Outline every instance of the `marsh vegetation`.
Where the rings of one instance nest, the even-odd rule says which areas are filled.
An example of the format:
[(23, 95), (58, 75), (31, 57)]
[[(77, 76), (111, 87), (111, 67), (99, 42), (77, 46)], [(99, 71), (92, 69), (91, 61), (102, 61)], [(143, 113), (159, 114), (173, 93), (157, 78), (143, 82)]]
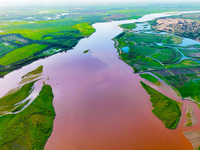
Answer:
[(34, 93), (34, 91), (36, 82), (38, 82), (41, 80), (39, 76), (41, 75), (43, 70), (43, 66), (39, 66), (38, 68), (28, 73), (22, 77), (22, 82), (18, 84), (17, 88), (13, 89), (0, 99), (1, 103), (0, 114), (1, 115), (0, 120), (0, 129), (1, 127), (0, 134), (1, 139), (0, 142), (0, 149), (4, 150), (13, 149), (35, 149), (42, 150), (47, 140), (51, 134), (53, 126), (53, 122), (55, 115), (55, 113), (52, 102), (54, 97), (52, 91), (51, 85), (44, 84), (36, 97), (30, 95)]
[[(158, 80), (163, 81), (174, 89), (177, 93), (183, 99), (191, 100), (199, 106), (200, 102), (200, 93), (199, 95), (200, 82), (198, 82), (200, 79), (200, 68), (199, 45), (194, 45), (187, 43), (189, 45), (183, 46), (181, 45), (185, 37), (193, 38), (192, 34), (196, 34), (196, 30), (191, 30), (190, 36), (186, 36), (185, 30), (180, 29), (182, 33), (178, 33), (179, 23), (186, 27), (193, 25), (193, 26), (189, 28), (196, 28), (196, 24), (199, 22), (198, 17), (195, 16), (199, 14), (191, 14), (187, 15), (183, 15), (174, 17), (167, 17), (159, 19), (154, 20), (148, 23), (151, 25), (151, 30), (146, 31), (142, 29), (140, 31), (134, 30), (125, 30), (119, 35), (114, 38), (115, 42), (115, 45), (118, 50), (120, 58), (133, 68), (135, 73), (140, 73), (141, 77), (149, 81), (159, 87), (161, 84)], [(150, 94), (154, 109), (152, 110), (155, 115), (160, 119), (161, 119), (167, 128), (176, 129), (179, 119), (176, 119), (175, 124), (169, 125), (172, 119), (168, 119), (164, 112), (156, 112), (156, 106), (155, 101), (162, 100), (158, 103), (166, 107), (160, 110), (166, 110), (170, 111), (172, 105), (165, 102), (162, 97), (158, 96), (158, 92), (154, 90), (145, 84), (143, 82), (142, 85), (146, 90), (148, 94)], [(191, 120), (191, 112), (188, 110), (187, 115), (188, 121), (186, 126), (192, 126), (194, 121)], [(123, 51), (124, 46), (130, 50), (128, 51)], [(190, 17), (190, 22), (185, 18), (183, 22), (183, 18)], [(168, 28), (172, 28), (173, 27), (174, 31), (168, 30)], [(180, 117), (181, 111), (179, 110), (178, 116)], [(173, 112), (177, 112), (174, 109)], [(129, 25), (131, 26), (135, 24)]]

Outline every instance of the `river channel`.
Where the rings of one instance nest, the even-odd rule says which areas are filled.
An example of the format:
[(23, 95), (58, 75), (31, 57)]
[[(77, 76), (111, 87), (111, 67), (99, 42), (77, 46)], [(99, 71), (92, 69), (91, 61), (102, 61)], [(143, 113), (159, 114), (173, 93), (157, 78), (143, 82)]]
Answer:
[[(189, 150), (193, 147), (183, 134), (184, 131), (197, 130), (199, 129), (197, 125), (190, 128), (183, 126), (183, 120), (176, 130), (172, 130), (166, 129), (161, 121), (152, 114), (151, 110), (152, 108), (149, 96), (140, 84), (141, 79), (139, 75), (133, 73), (133, 69), (121, 60), (114, 45), (113, 38), (123, 31), (118, 25), (127, 23), (142, 22), (148, 21), (160, 17), (174, 15), (174, 13), (161, 13), (146, 15), (139, 19), (135, 20), (114, 21), (110, 22), (98, 23), (92, 24), (96, 31), (90, 37), (80, 40), (76, 47), (69, 51), (57, 54), (47, 58), (36, 61), (31, 64), (10, 73), (0, 80), (0, 96), (2, 96), (20, 82), (23, 75), (41, 65), (44, 66), (43, 78), (50, 78), (45, 82), (51, 85), (54, 93), (54, 99), (53, 103), (56, 112), (56, 116), (54, 122), (53, 131), (45, 147), (45, 150), (134, 150), (145, 150), (149, 149), (164, 150), (174, 149), (179, 150)], [(34, 89), (40, 89), (43, 83), (38, 83)], [(172, 95), (169, 96), (180, 102), (180, 99)], [(83, 53), (83, 51), (90, 49), (89, 53)], [(200, 110), (194, 104), (195, 110)], [(200, 121), (200, 115), (196, 116)], [(162, 92), (165, 93), (162, 89), (158, 89)], [(175, 15), (183, 13), (181, 12)]]

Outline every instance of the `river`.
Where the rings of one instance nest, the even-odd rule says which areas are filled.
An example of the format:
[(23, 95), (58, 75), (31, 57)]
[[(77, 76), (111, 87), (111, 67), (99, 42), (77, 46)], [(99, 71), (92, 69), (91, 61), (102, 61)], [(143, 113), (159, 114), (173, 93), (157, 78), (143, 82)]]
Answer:
[[(113, 38), (123, 31), (118, 25), (127, 23), (142, 22), (151, 20), (154, 18), (173, 15), (175, 13), (161, 13), (146, 15), (139, 19), (135, 20), (114, 21), (110, 22), (98, 23), (92, 24), (96, 31), (90, 37), (80, 40), (76, 47), (69, 51), (57, 54), (47, 58), (36, 61), (31, 64), (10, 73), (0, 80), (0, 96), (2, 96), (20, 82), (23, 75), (41, 65), (44, 66), (43, 78), (50, 78), (45, 82), (53, 87), (54, 99), (53, 103), (56, 112), (56, 116), (54, 122), (53, 131), (45, 147), (45, 150), (130, 150), (134, 149), (141, 150), (149, 149), (164, 150), (174, 149), (179, 150), (190, 150), (192, 147), (188, 140), (184, 137), (183, 132), (193, 129), (198, 130), (197, 126), (190, 128), (184, 127), (182, 122), (176, 130), (166, 129), (161, 121), (152, 114), (151, 110), (152, 108), (149, 96), (140, 84), (141, 79), (138, 74), (133, 74), (133, 69), (121, 60), (119, 58), (117, 51), (114, 46)], [(34, 88), (38, 89), (42, 87), (42, 83), (40, 83)], [(83, 52), (88, 49), (92, 51), (85, 54)], [(171, 97), (179, 101), (181, 100), (172, 95)]]

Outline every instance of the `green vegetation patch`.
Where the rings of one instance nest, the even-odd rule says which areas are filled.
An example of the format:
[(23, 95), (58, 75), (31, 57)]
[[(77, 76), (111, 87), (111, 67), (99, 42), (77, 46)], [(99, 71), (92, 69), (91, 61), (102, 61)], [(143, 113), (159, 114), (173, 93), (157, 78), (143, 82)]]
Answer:
[(24, 84), (34, 80), (36, 79), (40, 80), (37, 78), (41, 76), (41, 74), (38, 74), (36, 75), (24, 78), (22, 80), (19, 84)]
[(13, 50), (15, 47), (10, 44), (6, 43), (2, 43), (4, 42), (0, 43), (0, 56), (1, 58), (4, 54), (9, 52)]
[[(28, 97), (32, 92), (33, 86), (35, 82), (35, 81), (28, 83), (22, 86), (20, 89), (15, 92), (4, 96), (5, 97), (0, 98), (0, 115), (4, 115), (4, 114), (12, 112), (13, 109), (17, 107), (20, 107), (20, 105), (15, 105), (18, 103), (22, 101)], [(23, 105), (22, 103), (21, 105)]]
[(199, 60), (200, 56), (200, 48), (199, 47), (200, 45), (195, 45), (194, 47), (190, 48), (191, 47), (183, 48), (178, 48), (178, 50), (182, 52), (185, 56), (193, 58), (198, 58)]
[(55, 117), (55, 113), (52, 102), (53, 100), (53, 95), (51, 87), (48, 85), (43, 85), (42, 89), (37, 97), (27, 108), (20, 112), (16, 114), (11, 114), (3, 116), (0, 117), (0, 138), (1, 136), (0, 145), (0, 149), (4, 150), (20, 148), (18, 149), (29, 149), (40, 150), (44, 149), (45, 144), (47, 140), (51, 134), (52, 130), (54, 117)]
[(156, 59), (160, 61), (161, 62), (166, 65), (166, 64), (175, 63), (179, 61), (181, 57), (181, 54), (179, 52), (172, 48), (164, 47), (159, 47), (158, 51), (151, 55), (150, 55), (151, 57)]
[(138, 69), (143, 71), (156, 70), (165, 69), (165, 67), (158, 61), (149, 57), (141, 57), (143, 58), (138, 58), (134, 61), (130, 62), (131, 63), (127, 62), (129, 63), (127, 64), (132, 64), (130, 65)]
[(179, 68), (184, 68), (199, 67), (200, 65), (200, 63), (196, 61), (191, 59), (192, 60), (189, 59), (187, 59), (180, 62), (181, 63), (173, 64), (167, 64), (166, 67), (170, 69)]
[(121, 27), (125, 29), (127, 29), (131, 30), (136, 28), (137, 27), (136, 23), (129, 23), (131, 24), (126, 24), (118, 25)]
[(190, 67), (190, 64), (189, 66), (181, 67), (176, 69), (162, 70), (152, 71), (152, 73), (159, 77), (169, 85), (171, 86), (180, 93), (182, 98), (185, 98), (194, 100), (198, 102), (200, 102), (200, 91), (199, 93), (200, 85), (200, 67)]
[(84, 54), (92, 51), (89, 49), (87, 50), (86, 50), (83, 52)]
[(198, 102), (200, 102), (200, 95), (199, 88), (200, 90), (200, 85), (193, 82), (194, 81), (189, 81), (187, 82), (182, 86), (178, 87), (177, 88), (178, 92), (179, 91), (183, 98), (189, 98), (194, 100)]
[(15, 63), (22, 60), (27, 58), (31, 56), (37, 52), (42, 50), (43, 49), (47, 47), (46, 45), (34, 44), (30, 44), (32, 45), (25, 46), (14, 50), (4, 56), (5, 57), (0, 58), (0, 65), (5, 66), (9, 65), (13, 63)]
[[(137, 72), (140, 72), (152, 70), (159, 70), (166, 69), (171, 65), (173, 65), (173, 68), (180, 67), (174, 63), (178, 62), (181, 58), (181, 54), (177, 49), (176, 51), (176, 47), (170, 46), (161, 46), (157, 44), (159, 43), (163, 43), (174, 44), (179, 42), (183, 39), (170, 35), (165, 35), (153, 34), (141, 33), (123, 32), (114, 38), (117, 42), (116, 41), (116, 45), (120, 54), (119, 54), (122, 59), (123, 60), (128, 64), (132, 66)], [(123, 47), (129, 47), (129, 51), (128, 54), (123, 53), (123, 50), (122, 52)]]
[(75, 24), (73, 23), (69, 23), (68, 20), (51, 20), (49, 21), (34, 21), (34, 23), (30, 23), (27, 21), (22, 24), (12, 24), (8, 23), (8, 24), (2, 26), (1, 28), (8, 33), (13, 34), (20, 34), (27, 38), (34, 40), (41, 40), (45, 35), (54, 34), (52, 35), (56, 34), (68, 31), (68, 32), (73, 31), (72, 24)]
[(176, 36), (168, 34), (162, 36), (165, 38), (161, 41), (162, 43), (173, 44), (181, 44), (183, 39), (183, 38)]
[(191, 112), (189, 110), (186, 115), (187, 119), (187, 123), (184, 125), (188, 127), (189, 125), (189, 127), (192, 126), (193, 122), (192, 124), (191, 116)]
[(111, 13), (129, 13), (132, 12), (130, 13), (134, 12), (138, 12), (140, 10), (111, 10), (106, 12)]
[(141, 77), (157, 85), (160, 85), (161, 84), (157, 78), (152, 75), (147, 73), (142, 73), (144, 74), (140, 74), (140, 78)]
[(40, 66), (34, 70), (30, 72), (23, 76), (22, 77), (22, 78), (27, 77), (28, 77), (40, 74), (43, 72), (43, 66), (42, 65)]
[(88, 23), (79, 23), (81, 24), (77, 24), (72, 27), (80, 31), (82, 35), (84, 35), (86, 37), (90, 36), (94, 31), (95, 33), (95, 29), (91, 26), (93, 25), (89, 25)]
[(181, 114), (181, 106), (182, 104), (171, 99), (165, 96), (147, 85), (145, 83), (141, 82), (141, 83), (143, 87), (147, 92), (150, 96), (151, 97), (150, 101), (152, 102), (152, 106), (154, 107), (152, 111), (154, 115), (160, 119), (164, 124), (166, 128), (173, 129), (175, 129), (177, 126), (179, 122)]

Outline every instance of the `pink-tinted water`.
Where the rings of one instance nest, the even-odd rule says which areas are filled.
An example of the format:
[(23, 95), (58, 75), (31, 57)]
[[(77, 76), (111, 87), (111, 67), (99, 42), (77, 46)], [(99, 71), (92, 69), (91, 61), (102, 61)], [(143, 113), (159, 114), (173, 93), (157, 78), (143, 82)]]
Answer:
[[(43, 78), (49, 78), (46, 83), (52, 85), (54, 96), (54, 106), (56, 113), (52, 134), (45, 147), (45, 150), (148, 150), (152, 149), (161, 150), (190, 150), (192, 147), (188, 140), (183, 136), (183, 131), (199, 129), (198, 124), (192, 128), (183, 127), (182, 121), (179, 127), (175, 130), (166, 129), (161, 121), (152, 114), (151, 110), (152, 108), (149, 100), (149, 96), (143, 88), (140, 83), (141, 78), (137, 74), (133, 74), (132, 68), (119, 59), (117, 51), (114, 47), (114, 42), (110, 40), (117, 35), (123, 30), (116, 25), (124, 23), (134, 22), (136, 20), (126, 21), (103, 23), (94, 24), (96, 31), (91, 37), (81, 40), (74, 50), (66, 53), (61, 53), (42, 60), (37, 61), (21, 69), (8, 74), (4, 79), (0, 79), (0, 84), (1, 88), (0, 95), (4, 94), (20, 81), (20, 77), (42, 64), (44, 68)], [(145, 21), (160, 15), (146, 16), (136, 21)], [(82, 54), (86, 49), (90, 49), (92, 53)], [(198, 108), (194, 106), (196, 111), (199, 112)]]

